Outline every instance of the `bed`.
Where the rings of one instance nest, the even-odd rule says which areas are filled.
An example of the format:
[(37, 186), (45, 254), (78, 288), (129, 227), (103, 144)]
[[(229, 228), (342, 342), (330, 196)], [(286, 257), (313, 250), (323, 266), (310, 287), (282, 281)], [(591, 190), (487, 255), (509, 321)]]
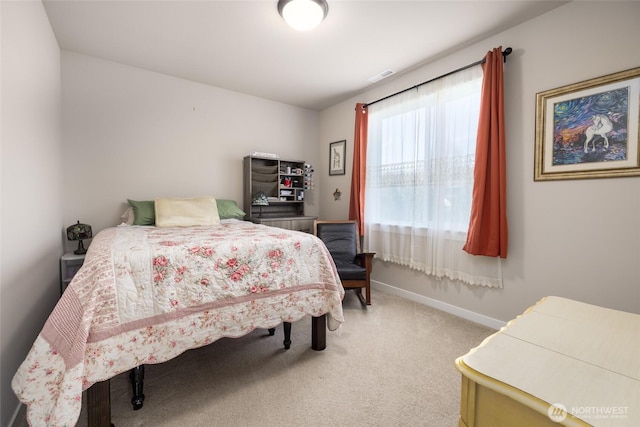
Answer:
[(344, 292), (330, 255), (320, 240), (310, 234), (229, 219), (213, 224), (172, 227), (123, 225), (102, 230), (94, 238), (88, 250), (85, 261), (54, 309), (13, 379), (12, 386), (20, 401), (27, 405), (27, 417), (30, 425), (75, 425), (81, 409), (82, 392), (90, 388), (88, 395), (89, 424), (100, 425), (109, 405), (108, 380), (118, 374), (146, 364), (165, 362), (188, 350), (209, 344), (223, 337), (241, 337), (257, 328), (272, 329), (284, 322), (294, 322), (308, 315), (313, 317), (313, 348), (324, 349), (324, 330), (336, 330), (343, 321), (342, 302)]
[(462, 373), (461, 403), (458, 427), (509, 426), (513, 425), (540, 426), (604, 426), (627, 427), (640, 426), (640, 315), (587, 304), (569, 299), (551, 296), (543, 299), (494, 335), (488, 338), (478, 347), (456, 360), (456, 368)]

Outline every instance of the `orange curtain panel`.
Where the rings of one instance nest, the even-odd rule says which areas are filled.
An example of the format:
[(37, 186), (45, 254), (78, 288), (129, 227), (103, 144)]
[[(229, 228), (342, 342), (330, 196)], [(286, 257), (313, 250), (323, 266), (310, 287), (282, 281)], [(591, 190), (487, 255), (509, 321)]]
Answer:
[(506, 211), (506, 169), (505, 146), (504, 105), (503, 65), (502, 48), (500, 47), (488, 52), (483, 65), (483, 81), (476, 148), (472, 202), (469, 227), (465, 244), (463, 248), (468, 254), (507, 258), (508, 233)]
[(349, 211), (349, 219), (358, 221), (360, 237), (364, 235), (364, 212), (365, 190), (366, 164), (368, 129), (368, 119), (367, 108), (365, 104), (357, 103), (355, 111), (355, 124), (353, 165)]

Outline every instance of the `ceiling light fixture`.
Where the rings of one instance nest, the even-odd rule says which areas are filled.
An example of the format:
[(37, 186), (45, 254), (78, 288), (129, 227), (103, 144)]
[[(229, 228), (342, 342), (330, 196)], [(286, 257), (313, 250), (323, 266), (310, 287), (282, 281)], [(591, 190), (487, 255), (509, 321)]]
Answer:
[(297, 30), (302, 31), (308, 31), (318, 26), (328, 14), (328, 4), (326, 0), (279, 0), (277, 5), (278, 11), (288, 25)]

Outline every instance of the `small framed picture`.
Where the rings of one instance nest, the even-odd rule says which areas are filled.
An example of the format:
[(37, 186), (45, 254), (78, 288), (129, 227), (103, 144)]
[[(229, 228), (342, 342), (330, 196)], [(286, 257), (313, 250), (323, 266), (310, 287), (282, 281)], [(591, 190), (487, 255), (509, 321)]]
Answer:
[(536, 128), (534, 181), (640, 176), (639, 125), (640, 107), (640, 67), (541, 92), (536, 95)]
[(329, 162), (329, 175), (345, 175), (345, 170), (346, 140), (339, 141), (330, 143)]

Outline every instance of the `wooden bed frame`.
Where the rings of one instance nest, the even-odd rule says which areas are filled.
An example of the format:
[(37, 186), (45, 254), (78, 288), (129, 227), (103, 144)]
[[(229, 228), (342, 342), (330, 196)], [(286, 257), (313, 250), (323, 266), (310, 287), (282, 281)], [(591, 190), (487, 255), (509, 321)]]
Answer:
[[(92, 385), (87, 391), (88, 427), (114, 427), (111, 418), (110, 380), (106, 380)], [(312, 317), (312, 349), (316, 351), (323, 351), (326, 347), (326, 333), (327, 325), (326, 314), (318, 317)], [(144, 372), (143, 366), (139, 366), (131, 371), (133, 394), (132, 403), (134, 406), (134, 410), (141, 408), (144, 397), (142, 384)], [(284, 321), (284, 340), (283, 342), (285, 349), (289, 349), (291, 342), (290, 337), (291, 327), (291, 323)], [(275, 333), (275, 327), (268, 330), (271, 336)]]
[[(82, 409), (82, 395), (85, 391), (88, 426), (111, 427), (110, 380), (100, 381), (127, 372), (132, 380), (134, 409), (141, 409), (144, 399), (143, 388), (144, 364), (157, 364), (176, 357), (184, 351), (205, 345), (226, 336), (237, 337), (248, 334), (258, 326), (274, 335), (276, 322), (284, 323), (285, 349), (291, 345), (291, 323), (307, 315), (312, 317), (312, 348), (317, 351), (325, 349), (327, 327), (334, 328), (343, 322), (342, 301), (344, 291), (327, 250), (316, 238), (303, 233), (239, 221), (230, 221), (209, 232), (193, 227), (159, 229), (151, 227), (109, 227), (94, 236), (89, 255), (54, 309), (14, 377), (12, 387), (18, 399), (27, 405), (27, 417), (37, 424), (74, 425)], [(49, 378), (58, 378), (56, 385), (64, 394), (51, 389)], [(149, 257), (136, 258), (130, 251), (153, 255), (153, 263)], [(315, 265), (313, 269), (303, 268), (308, 263)], [(182, 280), (189, 285), (182, 289)]]

